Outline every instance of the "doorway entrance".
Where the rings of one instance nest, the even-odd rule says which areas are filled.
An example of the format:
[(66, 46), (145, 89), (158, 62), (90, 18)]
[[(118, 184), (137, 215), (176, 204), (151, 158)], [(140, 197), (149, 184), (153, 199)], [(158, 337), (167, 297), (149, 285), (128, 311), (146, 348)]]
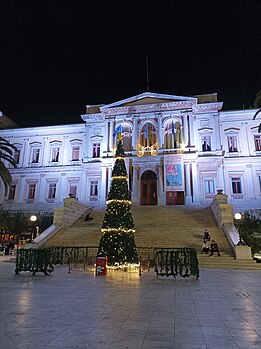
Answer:
[(153, 171), (149, 170), (142, 174), (140, 184), (141, 184), (140, 189), (141, 187), (140, 194), (140, 204), (143, 205), (157, 205), (157, 177), (156, 175)]
[(184, 191), (166, 191), (166, 205), (185, 205), (185, 200)]

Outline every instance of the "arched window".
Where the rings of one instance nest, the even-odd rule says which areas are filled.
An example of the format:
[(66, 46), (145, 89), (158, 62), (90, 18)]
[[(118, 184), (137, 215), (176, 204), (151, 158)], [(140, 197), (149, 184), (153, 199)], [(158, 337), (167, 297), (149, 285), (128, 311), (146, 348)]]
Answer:
[(140, 144), (146, 147), (154, 145), (157, 141), (156, 133), (156, 129), (154, 125), (150, 123), (146, 123), (142, 128), (141, 132), (140, 133)]
[(169, 121), (166, 125), (164, 135), (164, 147), (167, 149), (171, 149), (180, 148), (180, 144), (182, 143), (181, 130), (181, 128), (180, 123), (174, 120), (175, 121)]
[(123, 146), (125, 151), (128, 151), (132, 150), (132, 131), (131, 126), (127, 124), (123, 124), (122, 127), (123, 142)]

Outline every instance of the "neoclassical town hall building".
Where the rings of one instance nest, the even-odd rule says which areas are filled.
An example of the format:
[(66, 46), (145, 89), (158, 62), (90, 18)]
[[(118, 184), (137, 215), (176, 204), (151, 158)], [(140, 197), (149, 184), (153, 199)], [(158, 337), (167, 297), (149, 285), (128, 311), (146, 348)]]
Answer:
[(121, 128), (126, 156), (125, 160), (129, 178), (129, 185), (133, 204), (142, 205), (197, 205), (208, 206), (219, 188), (228, 196), (228, 202), (233, 204), (235, 210), (260, 209), (261, 205), (261, 134), (257, 132), (260, 120), (253, 120), (256, 110), (222, 111), (222, 102), (218, 102), (216, 93), (189, 97), (146, 92), (117, 102), (105, 105), (88, 105), (80, 123), (60, 126), (1, 129), (0, 135), (15, 145), (18, 151), (13, 154), (17, 164), (17, 169), (10, 169), (13, 180), (6, 198), (2, 185), (0, 189), (0, 201), (6, 209), (36, 211), (50, 211), (55, 207), (63, 204), (63, 199), (71, 196), (93, 207), (106, 205), (106, 198), (110, 185), (111, 174), (115, 159), (114, 155), (118, 132)]

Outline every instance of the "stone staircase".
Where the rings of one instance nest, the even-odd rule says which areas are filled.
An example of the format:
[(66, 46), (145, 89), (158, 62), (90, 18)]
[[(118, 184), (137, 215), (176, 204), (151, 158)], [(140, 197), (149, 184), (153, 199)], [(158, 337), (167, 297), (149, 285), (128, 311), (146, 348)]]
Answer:
[[(148, 248), (163, 247), (186, 247), (195, 248), (198, 252), (199, 265), (203, 268), (223, 268), (254, 269), (261, 270), (261, 265), (252, 260), (235, 260), (232, 250), (222, 229), (217, 226), (214, 217), (210, 208), (196, 208), (181, 206), (133, 206), (132, 210), (135, 226), (135, 239), (139, 255), (143, 255), (149, 252)], [(95, 247), (99, 245), (101, 235), (100, 231), (104, 216), (105, 208), (101, 209), (94, 209), (92, 213), (93, 220), (85, 222), (83, 216), (71, 227), (66, 227), (59, 232), (46, 243), (43, 247), (68, 246), (91, 246)], [(212, 238), (218, 242), (222, 257), (210, 256), (200, 253), (202, 242), (202, 235), (205, 228), (209, 230)], [(95, 255), (98, 249), (94, 248), (92, 253)]]

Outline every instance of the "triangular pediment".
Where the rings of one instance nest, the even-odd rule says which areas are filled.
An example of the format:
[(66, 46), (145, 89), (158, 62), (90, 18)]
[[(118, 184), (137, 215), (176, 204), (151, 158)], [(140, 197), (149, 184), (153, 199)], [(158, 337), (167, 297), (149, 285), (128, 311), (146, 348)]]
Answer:
[(153, 104), (159, 104), (175, 102), (188, 101), (195, 101), (195, 103), (197, 99), (193, 97), (178, 96), (174, 95), (159, 94), (148, 92), (146, 92), (141, 94), (122, 100), (101, 107), (100, 109), (103, 110), (110, 108), (115, 108), (133, 106)]
[(174, 99), (155, 98), (150, 97), (146, 97), (139, 100), (137, 100), (123, 104), (121, 105), (124, 106), (132, 106), (139, 105), (152, 104), (169, 103), (167, 102), (179, 101), (178, 99), (172, 100)]

